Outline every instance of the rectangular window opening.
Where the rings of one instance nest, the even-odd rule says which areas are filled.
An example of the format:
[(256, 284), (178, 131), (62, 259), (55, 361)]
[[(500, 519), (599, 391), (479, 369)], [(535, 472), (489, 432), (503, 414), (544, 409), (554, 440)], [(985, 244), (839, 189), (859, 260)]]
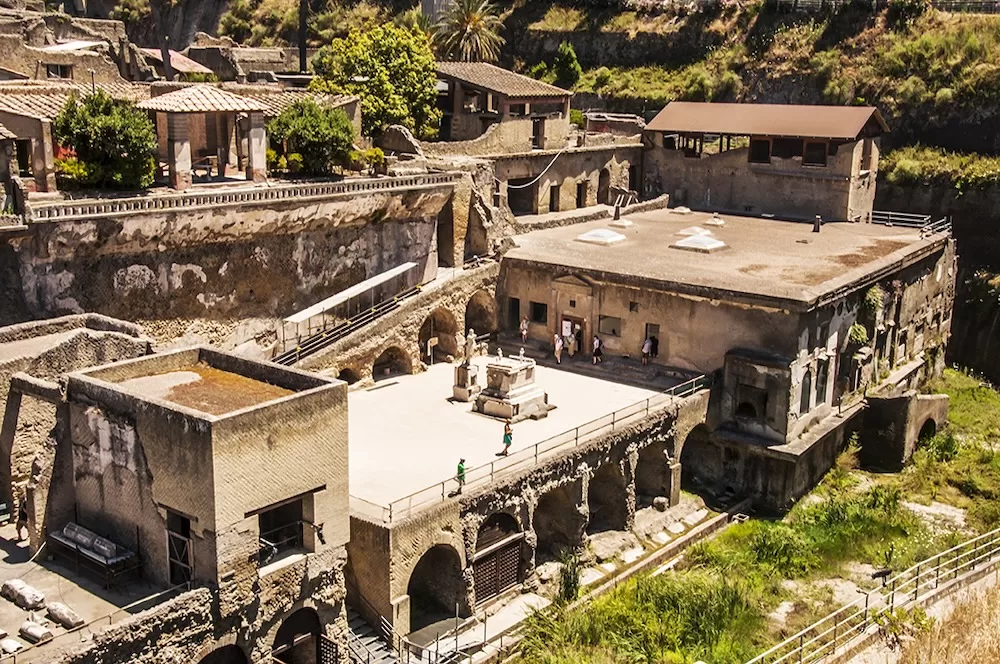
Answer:
[(304, 551), (303, 514), (303, 500), (301, 498), (259, 513), (258, 517), (260, 548), (259, 559), (260, 565), (265, 565), (281, 554), (292, 551)]
[(588, 184), (586, 181), (582, 181), (577, 184), (576, 195), (576, 204), (577, 208), (583, 208), (587, 206), (587, 196)]
[(46, 64), (46, 77), (49, 79), (72, 79), (72, 65), (64, 64)]
[(749, 149), (749, 162), (754, 163), (769, 164), (771, 160), (771, 144), (769, 139), (763, 138), (751, 138)]
[(620, 318), (608, 316), (599, 316), (599, 323), (598, 328), (599, 334), (614, 336), (621, 336), (622, 322)]
[(536, 302), (530, 302), (530, 321), (534, 323), (545, 324), (547, 323), (547, 304)]
[(803, 159), (803, 165), (825, 167), (827, 164), (827, 144), (824, 142), (810, 142), (806, 141)]
[(629, 311), (633, 313), (637, 313), (639, 310), (639, 306), (638, 302), (630, 301), (629, 306)]

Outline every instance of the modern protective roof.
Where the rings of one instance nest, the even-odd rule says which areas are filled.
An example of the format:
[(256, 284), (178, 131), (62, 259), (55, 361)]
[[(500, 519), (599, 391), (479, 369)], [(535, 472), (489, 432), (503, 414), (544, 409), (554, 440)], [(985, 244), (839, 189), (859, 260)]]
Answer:
[(437, 62), (437, 73), (441, 76), (456, 80), (476, 88), (513, 98), (565, 97), (572, 96), (572, 92), (496, 66), (491, 64), (479, 62)]
[[(175, 71), (183, 73), (213, 74), (212, 70), (174, 50), (169, 50), (170, 64)], [(160, 49), (152, 48), (139, 48), (140, 51), (147, 60), (151, 59), (162, 65), (163, 61), (162, 55)]]
[(235, 94), (211, 85), (195, 85), (151, 98), (136, 105), (140, 109), (171, 113), (238, 112), (266, 111), (266, 106), (257, 100)]
[(882, 132), (888, 132), (888, 127), (877, 109), (869, 106), (844, 106), (671, 102), (645, 128), (651, 131), (672, 133), (750, 135), (805, 138), (855, 139), (870, 122), (874, 121)]
[(336, 108), (357, 99), (349, 95), (333, 95), (313, 92), (302, 89), (283, 88), (278, 91), (272, 87), (255, 84), (253, 85), (244, 85), (231, 91), (244, 97), (255, 100), (265, 106), (264, 115), (268, 117), (276, 117), (286, 108), (295, 102), (307, 99), (311, 99), (322, 107), (331, 107)]

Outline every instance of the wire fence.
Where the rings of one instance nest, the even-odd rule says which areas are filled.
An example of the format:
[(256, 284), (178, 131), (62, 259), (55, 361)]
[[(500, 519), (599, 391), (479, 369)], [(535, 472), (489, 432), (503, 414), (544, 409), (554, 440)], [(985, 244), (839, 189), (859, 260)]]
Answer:
[(710, 385), (709, 376), (700, 375), (653, 396), (620, 409), (540, 442), (532, 446), (496, 460), (467, 470), (464, 483), (460, 484), (457, 477), (451, 477), (386, 505), (381, 505), (353, 496), (349, 497), (351, 513), (386, 524), (407, 518), (431, 506), (458, 495), (459, 491), (494, 482), (498, 477), (532, 468), (542, 461), (551, 458), (592, 439), (630, 425), (663, 408), (678, 398), (684, 398)]
[(857, 637), (864, 634), (884, 616), (916, 603), (945, 584), (963, 585), (968, 582), (971, 572), (994, 566), (1000, 559), (1000, 529), (996, 529), (931, 557), (884, 581), (883, 586), (867, 593), (857, 600), (837, 610), (753, 659), (746, 664), (774, 664), (819, 662), (832, 655)]

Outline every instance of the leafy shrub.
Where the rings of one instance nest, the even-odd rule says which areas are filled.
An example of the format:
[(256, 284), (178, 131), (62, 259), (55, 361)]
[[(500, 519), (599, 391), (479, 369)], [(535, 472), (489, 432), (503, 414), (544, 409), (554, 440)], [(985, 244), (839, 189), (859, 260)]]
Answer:
[(911, 22), (926, 12), (929, 8), (930, 4), (928, 0), (889, 0), (886, 18), (889, 25), (898, 30), (901, 30), (908, 27)]
[(294, 102), (269, 123), (267, 129), (272, 139), (283, 144), (285, 150), (289, 152), (288, 167), (294, 173), (291, 156), (297, 155), (295, 168), (308, 175), (323, 175), (331, 173), (334, 167), (343, 166), (354, 142), (354, 127), (346, 114), (340, 109), (321, 107), (313, 100), (307, 99)]
[(385, 163), (385, 155), (382, 149), (378, 147), (372, 147), (363, 151), (362, 155), (364, 162), (369, 167), (369, 172), (372, 176), (381, 170)]
[(560, 556), (560, 561), (562, 564), (559, 574), (559, 600), (565, 603), (572, 602), (578, 597), (580, 588), (579, 576), (580, 570), (580, 563), (579, 556), (573, 553), (565, 553)]
[(859, 323), (854, 323), (849, 329), (848, 336), (848, 340), (851, 345), (862, 346), (869, 342), (869, 336), (867, 328), (863, 325)]
[(78, 99), (71, 97), (56, 118), (53, 126), (55, 137), (60, 145), (73, 150), (80, 165), (63, 164), (72, 170), (73, 176), (79, 185), (121, 189), (141, 189), (149, 186), (154, 180), (157, 141), (153, 125), (148, 116), (130, 103), (113, 99), (101, 90)]
[(817, 567), (819, 562), (817, 557), (805, 535), (784, 524), (758, 523), (748, 542), (748, 548), (756, 563), (773, 566), (778, 573), (785, 577), (793, 577), (800, 576)]
[(883, 308), (885, 300), (886, 294), (884, 290), (877, 284), (869, 288), (866, 292), (863, 301), (862, 306), (866, 314), (873, 317)]
[(557, 53), (553, 61), (553, 70), (555, 74), (555, 81), (557, 85), (566, 88), (572, 88), (578, 83), (582, 75), (582, 70), (573, 46), (567, 42), (563, 42), (559, 45)]
[(546, 62), (540, 61), (528, 69), (528, 75), (538, 80), (542, 80), (548, 78), (549, 74), (549, 68)]
[(586, 117), (583, 111), (576, 109), (570, 108), (570, 122), (578, 127), (583, 128), (586, 126)]
[(594, 73), (594, 89), (598, 91), (604, 88), (611, 82), (612, 76), (611, 71), (606, 67), (602, 66)]
[(286, 160), (288, 172), (295, 174), (302, 172), (304, 168), (304, 161), (303, 155), (296, 153), (287, 154)]
[(949, 430), (945, 432), (918, 441), (918, 448), (927, 450), (930, 455), (936, 460), (942, 462), (946, 462), (954, 460), (958, 455), (960, 449), (960, 445), (957, 439)]

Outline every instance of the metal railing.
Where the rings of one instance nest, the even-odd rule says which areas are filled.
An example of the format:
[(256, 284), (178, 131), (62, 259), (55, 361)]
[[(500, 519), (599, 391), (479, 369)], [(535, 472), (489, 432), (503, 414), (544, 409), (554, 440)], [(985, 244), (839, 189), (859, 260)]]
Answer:
[(771, 664), (819, 662), (832, 655), (856, 637), (865, 633), (881, 616), (915, 603), (945, 583), (964, 583), (959, 577), (975, 570), (993, 566), (1000, 560), (1000, 528), (967, 541), (919, 563), (885, 581), (882, 587), (868, 592), (863, 597), (837, 610), (753, 659), (746, 664)]
[(931, 215), (927, 215), (888, 211), (871, 211), (871, 222), (891, 226), (897, 226), (920, 229), (921, 238), (940, 233), (950, 233), (952, 225), (950, 217), (945, 217), (935, 220)]
[(435, 173), (400, 177), (350, 178), (336, 182), (278, 184), (264, 187), (238, 186), (217, 191), (191, 192), (168, 194), (154, 193), (146, 196), (73, 200), (31, 206), (31, 216), (36, 221), (53, 221), (148, 213), (152, 211), (183, 209), (199, 209), (287, 201), (292, 202), (346, 195), (362, 195), (386, 191), (445, 186), (453, 184), (457, 176), (450, 173)]
[(456, 477), (449, 478), (385, 505), (379, 505), (354, 496), (350, 497), (351, 513), (387, 524), (410, 516), (432, 505), (438, 504), (450, 497), (457, 495), (459, 489), (465, 489), (493, 482), (499, 477), (534, 467), (541, 461), (550, 458), (599, 436), (632, 424), (674, 402), (675, 398), (684, 398), (710, 385), (710, 378), (703, 374), (653, 396), (620, 409), (540, 442), (532, 446), (485, 464), (467, 470), (465, 482), (461, 487)]

